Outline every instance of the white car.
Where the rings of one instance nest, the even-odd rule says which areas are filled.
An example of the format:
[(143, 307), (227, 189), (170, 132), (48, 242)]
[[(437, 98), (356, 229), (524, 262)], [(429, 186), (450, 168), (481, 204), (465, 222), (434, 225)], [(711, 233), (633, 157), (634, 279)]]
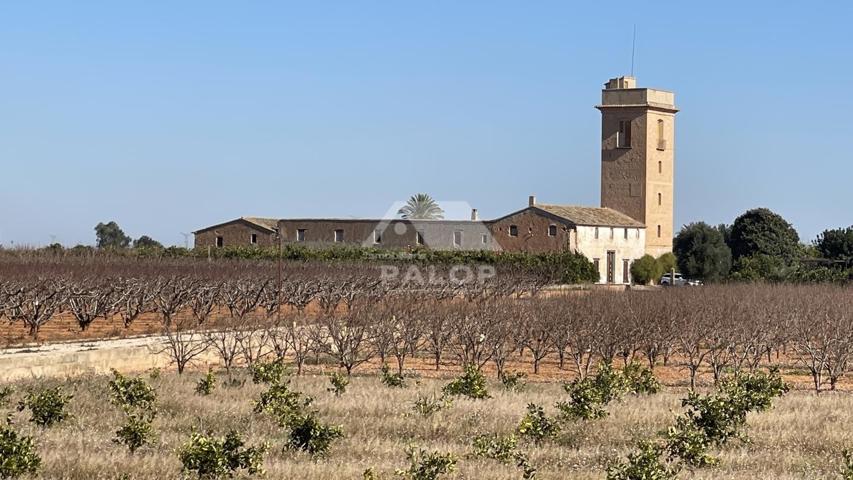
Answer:
[(659, 283), (662, 286), (697, 286), (702, 285), (702, 281), (688, 279), (684, 277), (679, 273), (671, 274), (673, 273), (667, 273), (662, 276)]

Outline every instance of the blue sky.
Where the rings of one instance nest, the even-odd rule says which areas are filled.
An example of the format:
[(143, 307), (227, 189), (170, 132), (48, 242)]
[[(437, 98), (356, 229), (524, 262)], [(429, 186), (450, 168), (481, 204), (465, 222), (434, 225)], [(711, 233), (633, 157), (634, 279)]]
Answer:
[(287, 217), (383, 215), (392, 203), (424, 191), (441, 200), (469, 202), (487, 219), (524, 207), (529, 193), (548, 203), (599, 204), (599, 101), (601, 85), (610, 77), (629, 73), (633, 24), (637, 25), (636, 75), (640, 85), (674, 90), (679, 108), (676, 139), (676, 227), (691, 221), (730, 222), (746, 209), (764, 205), (784, 215), (808, 241), (824, 229), (853, 224), (851, 137), (853, 133), (853, 4), (846, 2), (689, 2), (511, 2), (493, 1), (363, 2), (30, 2), (0, 3), (0, 244), (94, 243), (94, 224), (114, 219), (134, 238), (146, 233), (168, 244), (184, 244), (181, 233), (242, 215)]

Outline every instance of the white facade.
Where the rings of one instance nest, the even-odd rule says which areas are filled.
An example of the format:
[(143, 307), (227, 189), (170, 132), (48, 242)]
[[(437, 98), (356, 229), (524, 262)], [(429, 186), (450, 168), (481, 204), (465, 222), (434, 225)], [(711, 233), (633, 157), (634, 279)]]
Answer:
[(642, 227), (578, 226), (576, 227), (576, 249), (597, 265), (599, 272), (599, 283), (606, 283), (627, 284), (631, 283), (630, 269), (632, 262), (645, 255), (645, 241), (646, 229)]

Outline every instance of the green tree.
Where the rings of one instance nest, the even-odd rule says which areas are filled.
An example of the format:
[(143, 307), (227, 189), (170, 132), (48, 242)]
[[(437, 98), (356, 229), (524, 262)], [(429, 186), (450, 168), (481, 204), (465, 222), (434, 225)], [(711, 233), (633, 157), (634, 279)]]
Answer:
[(645, 285), (657, 280), (662, 274), (659, 262), (652, 256), (647, 254), (631, 264), (631, 275), (634, 282), (636, 283)]
[(736, 219), (731, 228), (730, 243), (733, 259), (757, 255), (766, 255), (779, 258), (787, 263), (799, 255), (800, 250), (799, 237), (795, 229), (781, 216), (766, 208), (756, 208), (746, 212)]
[(100, 222), (94, 229), (96, 234), (98, 248), (119, 248), (117, 249), (127, 248), (131, 242), (131, 238), (125, 234), (116, 222), (112, 221), (105, 224)]
[(146, 235), (144, 235), (133, 241), (133, 248), (153, 248), (160, 249), (164, 248), (161, 243)]
[(657, 260), (659, 268), (663, 275), (663, 273), (671, 272), (673, 270), (678, 270), (677, 265), (677, 259), (675, 255), (671, 252), (667, 252), (658, 257)]
[(686, 276), (713, 282), (718, 281), (726, 277), (731, 269), (732, 261), (731, 249), (726, 244), (720, 228), (712, 227), (703, 222), (696, 222), (684, 226), (674, 238), (674, 251), (678, 261), (679, 270)]
[(430, 195), (423, 193), (419, 193), (409, 198), (405, 206), (399, 209), (397, 213), (404, 219), (440, 219), (444, 218), (444, 211), (440, 208), (438, 204)]
[(853, 226), (849, 226), (851, 227), (826, 230), (819, 235), (814, 243), (821, 256), (828, 259), (848, 261), (853, 259)]

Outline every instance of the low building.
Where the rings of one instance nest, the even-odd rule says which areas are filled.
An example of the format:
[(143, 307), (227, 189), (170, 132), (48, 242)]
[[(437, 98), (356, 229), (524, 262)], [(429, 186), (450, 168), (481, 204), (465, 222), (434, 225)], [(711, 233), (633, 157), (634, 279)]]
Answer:
[(233, 220), (200, 229), (194, 232), (194, 244), (196, 248), (204, 247), (259, 246), (271, 246), (276, 245), (277, 219), (254, 217), (242, 217)]
[(530, 196), (527, 207), (489, 222), (493, 237), (503, 251), (516, 251), (539, 253), (566, 251), (579, 252), (591, 260), (599, 271), (600, 283), (631, 283), (630, 267), (633, 261), (643, 256), (645, 252), (645, 225), (611, 208), (542, 204), (536, 203), (535, 197)]

